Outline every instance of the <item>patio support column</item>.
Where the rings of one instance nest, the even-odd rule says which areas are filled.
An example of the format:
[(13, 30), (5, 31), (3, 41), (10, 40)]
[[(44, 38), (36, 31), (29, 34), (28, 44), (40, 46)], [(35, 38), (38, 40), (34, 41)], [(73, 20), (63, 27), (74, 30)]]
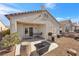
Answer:
[[(11, 33), (17, 32), (17, 21), (15, 19), (11, 19), (13, 20), (10, 20), (10, 29)], [(20, 55), (20, 46), (22, 45), (18, 44), (16, 46), (15, 52), (15, 56)]]
[(12, 33), (17, 32), (17, 21), (13, 20), (10, 20), (10, 32)]
[(48, 29), (46, 24), (45, 35), (46, 41), (48, 38)]

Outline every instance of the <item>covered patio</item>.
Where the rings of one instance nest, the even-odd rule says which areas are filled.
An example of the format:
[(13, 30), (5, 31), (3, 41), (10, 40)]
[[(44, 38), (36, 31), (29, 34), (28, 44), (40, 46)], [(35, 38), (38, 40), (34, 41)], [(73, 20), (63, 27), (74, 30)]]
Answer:
[(19, 35), (19, 38), (20, 36), (21, 40), (26, 41), (31, 41), (44, 40), (46, 36), (45, 37), (46, 33), (46, 28), (45, 24), (41, 24), (33, 23), (27, 23), (21, 22), (17, 22), (17, 31)]

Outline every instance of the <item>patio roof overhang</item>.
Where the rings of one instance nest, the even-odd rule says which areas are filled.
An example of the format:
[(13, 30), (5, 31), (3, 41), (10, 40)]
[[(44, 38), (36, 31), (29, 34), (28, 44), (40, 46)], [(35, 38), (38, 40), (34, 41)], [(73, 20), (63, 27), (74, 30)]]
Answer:
[(45, 25), (45, 23), (39, 22), (25, 22), (17, 21), (17, 23), (22, 24), (34, 25)]

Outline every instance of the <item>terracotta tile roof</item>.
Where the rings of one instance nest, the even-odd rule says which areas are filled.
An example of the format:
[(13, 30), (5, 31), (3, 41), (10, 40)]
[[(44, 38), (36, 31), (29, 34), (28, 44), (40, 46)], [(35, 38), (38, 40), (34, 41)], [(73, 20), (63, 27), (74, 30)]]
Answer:
[(11, 16), (23, 14), (35, 13), (47, 11), (45, 10), (36, 10), (34, 11), (29, 11), (25, 12), (27, 11), (24, 12), (20, 12), (16, 13), (7, 14), (4, 16)]
[(69, 24), (73, 25), (72, 21), (70, 20), (65, 20), (58, 22), (62, 25), (63, 23), (63, 25), (71, 23)]
[(60, 23), (67, 23), (72, 21), (70, 20), (62, 20), (64, 21), (60, 21)]
[(35, 13), (46, 12), (52, 17), (53, 17), (58, 24), (60, 23), (54, 18), (56, 17), (54, 17), (46, 10), (34, 10), (34, 11), (22, 12), (15, 13), (4, 15), (9, 19), (10, 19), (9, 16), (12, 16), (25, 14)]

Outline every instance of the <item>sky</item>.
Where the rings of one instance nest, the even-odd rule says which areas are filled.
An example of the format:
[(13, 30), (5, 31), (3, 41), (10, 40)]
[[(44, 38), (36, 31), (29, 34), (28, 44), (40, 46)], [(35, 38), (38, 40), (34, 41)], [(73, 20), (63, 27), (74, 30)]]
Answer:
[(36, 10), (40, 10), (42, 5), (46, 7), (44, 8), (49, 11), (58, 21), (66, 20), (70, 20), (69, 19), (73, 22), (79, 22), (79, 3), (0, 3), (0, 19), (5, 25), (9, 26), (10, 24), (9, 20), (4, 16), (6, 14), (20, 12), (29, 11)]

